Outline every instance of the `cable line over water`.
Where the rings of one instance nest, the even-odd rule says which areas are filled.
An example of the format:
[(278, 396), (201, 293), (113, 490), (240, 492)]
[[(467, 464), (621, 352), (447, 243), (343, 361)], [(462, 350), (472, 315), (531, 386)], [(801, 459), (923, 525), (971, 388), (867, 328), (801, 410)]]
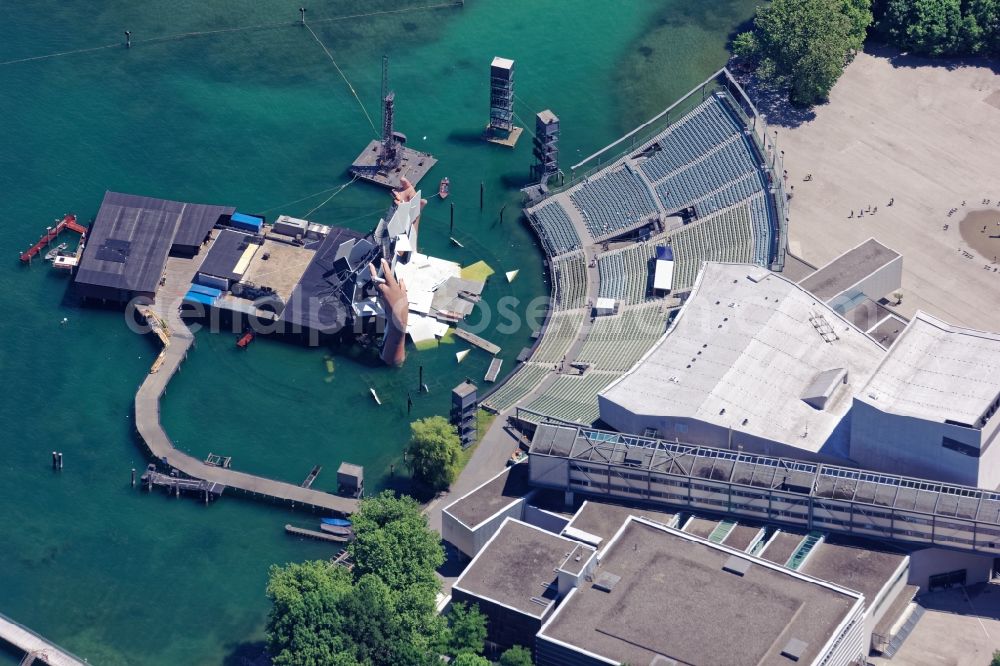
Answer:
[(348, 79), (330, 52), (309, 25), (307, 22), (305, 26), (330, 60), (346, 84), (361, 108), (372, 129), (374, 136), (378, 137), (379, 133), (371, 117), (353, 86)]
[[(272, 29), (284, 27), (301, 26), (301, 21), (281, 21), (245, 26), (179, 33), (130, 41), (132, 45), (154, 44), (192, 38), (218, 35), (246, 31)], [(315, 19), (310, 19), (310, 23), (330, 23), (370, 17), (436, 9), (450, 7), (464, 6), (464, 1), (457, 1), (397, 9), (385, 10)], [(100, 51), (125, 46), (120, 42), (96, 46), (0, 61), (0, 66), (5, 66)]]

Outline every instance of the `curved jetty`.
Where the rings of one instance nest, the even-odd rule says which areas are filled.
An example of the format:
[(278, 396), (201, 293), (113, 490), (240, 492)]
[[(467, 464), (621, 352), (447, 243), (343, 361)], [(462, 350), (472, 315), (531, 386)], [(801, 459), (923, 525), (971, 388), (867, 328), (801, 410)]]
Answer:
[(135, 399), (135, 425), (138, 433), (148, 450), (158, 462), (177, 470), (185, 476), (241, 491), (248, 494), (323, 511), (350, 514), (357, 510), (358, 499), (339, 496), (297, 485), (208, 464), (176, 449), (162, 426), (160, 418), (160, 400), (170, 380), (179, 369), (194, 341), (194, 335), (181, 318), (179, 308), (185, 287), (190, 284), (195, 268), (192, 261), (173, 257), (168, 260), (166, 285), (157, 292), (157, 304), (140, 310), (164, 344), (164, 348), (138, 390)]

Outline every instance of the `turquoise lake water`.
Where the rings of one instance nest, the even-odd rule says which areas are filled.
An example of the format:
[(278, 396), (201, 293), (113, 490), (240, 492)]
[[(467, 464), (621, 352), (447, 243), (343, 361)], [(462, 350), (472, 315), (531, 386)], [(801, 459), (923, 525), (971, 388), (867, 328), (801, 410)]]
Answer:
[[(157, 351), (152, 340), (129, 333), (119, 312), (80, 308), (67, 291), (68, 280), (40, 263), (21, 267), (16, 258), (57, 217), (70, 210), (89, 222), (107, 189), (196, 202), (234, 205), (247, 211), (304, 215), (348, 179), (345, 168), (373, 135), (357, 101), (308, 31), (295, 25), (298, 4), (273, 1), (36, 2), (0, 2), (0, 62), (114, 44), (130, 29), (134, 44), (0, 66), (0, 254), (0, 285), (8, 314), (0, 332), (0, 373), (5, 394), (0, 402), (0, 530), (0, 610), (96, 664), (232, 664), (241, 646), (261, 640), (268, 606), (263, 589), (269, 564), (331, 555), (330, 547), (285, 537), (285, 522), (311, 523), (308, 516), (228, 496), (209, 507), (130, 489), (129, 470), (147, 463), (131, 432), (131, 400)], [(425, 2), (339, 1), (308, 5), (311, 23), (377, 123), (381, 54), (389, 54), (399, 128), (414, 146), (440, 159), (422, 185), (433, 193), (441, 176), (450, 176), (460, 250), (448, 242), (448, 205), (432, 199), (423, 216), (421, 250), (466, 264), (483, 259), (498, 271), (483, 293), (488, 304), (512, 296), (523, 304), (546, 291), (538, 246), (519, 218), (518, 203), (532, 157), (528, 132), (513, 151), (477, 140), (488, 114), (488, 65), (494, 54), (516, 59), (517, 116), (532, 129), (534, 112), (550, 107), (562, 119), (562, 160), (567, 167), (665, 107), (725, 63), (727, 37), (752, 14), (754, 1), (644, 0), (542, 2), (469, 0), (464, 7), (422, 8)], [(201, 457), (211, 452), (233, 456), (234, 467), (299, 483), (315, 463), (325, 467), (315, 487), (329, 489), (342, 459), (365, 465), (369, 491), (390, 485), (390, 465), (400, 473), (410, 419), (448, 411), (449, 389), (467, 377), (480, 382), (491, 357), (476, 349), (458, 366), (454, 353), (470, 347), (460, 342), (411, 355), (402, 369), (386, 369), (367, 355), (260, 340), (239, 353), (232, 333), (203, 333), (163, 402), (164, 425), (179, 447)], [(370, 229), (389, 203), (385, 191), (356, 182), (309, 217), (316, 222)], [(531, 337), (529, 326), (504, 334), (492, 320), (482, 335), (502, 346), (505, 372)], [(185, 33), (266, 24), (271, 27), (157, 41), (145, 41)], [(56, 475), (49, 465), (51, 450), (64, 451), (65, 469)], [(410, 11), (326, 21), (320, 19), (388, 10)], [(415, 393), (420, 364), (431, 393)], [(0, 651), (0, 664), (18, 662), (19, 654)], [(385, 403), (376, 408), (367, 389), (374, 386)], [(479, 183), (485, 184), (485, 210), (479, 210)], [(414, 396), (413, 414), (407, 416), (406, 391)], [(512, 284), (498, 273), (521, 270)], [(334, 356), (335, 372), (327, 375), (326, 355)]]

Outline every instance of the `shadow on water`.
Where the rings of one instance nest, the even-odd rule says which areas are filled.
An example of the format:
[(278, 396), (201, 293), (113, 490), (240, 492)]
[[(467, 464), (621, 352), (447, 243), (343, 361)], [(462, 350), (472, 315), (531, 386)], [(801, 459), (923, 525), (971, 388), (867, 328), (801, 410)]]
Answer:
[(752, 17), (740, 23), (728, 34), (726, 47), (729, 52), (732, 53), (732, 43), (738, 35), (744, 32), (751, 31), (754, 27), (754, 17)]
[(223, 666), (268, 666), (272, 663), (266, 652), (266, 644), (264, 640), (239, 643), (223, 660)]
[(457, 130), (447, 134), (447, 141), (452, 144), (470, 146), (484, 143), (482, 131), (471, 131)]

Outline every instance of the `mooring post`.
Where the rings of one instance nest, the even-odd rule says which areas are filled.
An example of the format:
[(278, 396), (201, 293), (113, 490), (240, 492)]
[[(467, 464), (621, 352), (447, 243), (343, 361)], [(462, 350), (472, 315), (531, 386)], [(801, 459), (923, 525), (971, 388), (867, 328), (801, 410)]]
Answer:
[(481, 181), (480, 188), (480, 208), (482, 211), (484, 204), (484, 183), (485, 182)]
[(57, 452), (53, 451), (52, 454), (52, 467), (54, 470), (57, 469), (58, 463), (58, 459)]
[(409, 392), (407, 392), (407, 403), (408, 415), (410, 414), (412, 410), (413, 402), (411, 396)]
[(454, 217), (454, 202), (451, 202), (450, 207), (450, 220), (449, 233), (453, 235)]
[(504, 214), (505, 207), (506, 209), (506, 204), (505, 204), (501, 207), (499, 215), (500, 223), (502, 226)]
[(136, 469), (132, 467), (131, 472), (131, 487), (135, 488), (136, 482)]
[(418, 393), (423, 391), (423, 384), (424, 386), (423, 377), (423, 365), (419, 366), (419, 376)]
[(306, 9), (302, 7), (299, 8), (300, 16), (300, 25), (304, 26), (306, 22), (305, 17)]
[(124, 31), (124, 32), (126, 40), (126, 48), (130, 50), (131, 44), (131, 31), (127, 30)]
[(58, 469), (61, 470), (63, 469), (63, 453), (59, 451), (58, 456)]

